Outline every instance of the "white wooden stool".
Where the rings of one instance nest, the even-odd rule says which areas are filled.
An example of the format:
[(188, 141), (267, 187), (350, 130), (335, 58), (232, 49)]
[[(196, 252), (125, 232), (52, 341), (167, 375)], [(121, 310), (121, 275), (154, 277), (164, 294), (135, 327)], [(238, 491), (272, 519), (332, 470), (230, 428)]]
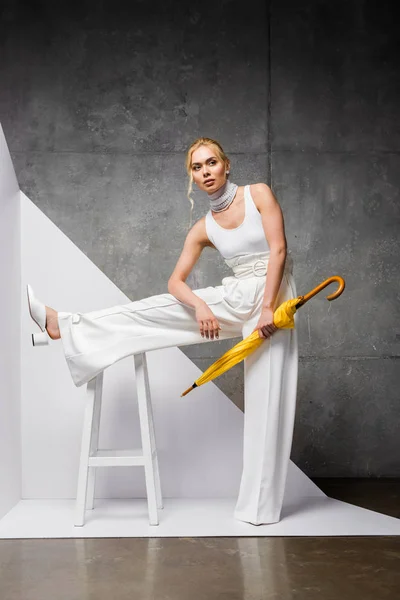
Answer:
[(83, 526), (85, 521), (85, 510), (94, 508), (95, 472), (96, 467), (129, 466), (145, 466), (145, 477), (150, 525), (159, 525), (157, 508), (163, 508), (156, 443), (146, 357), (145, 353), (133, 355), (136, 376), (139, 417), (142, 443), (142, 448), (127, 450), (99, 450), (98, 445), (100, 424), (104, 371), (87, 383), (87, 397), (84, 418), (76, 503), (75, 526)]

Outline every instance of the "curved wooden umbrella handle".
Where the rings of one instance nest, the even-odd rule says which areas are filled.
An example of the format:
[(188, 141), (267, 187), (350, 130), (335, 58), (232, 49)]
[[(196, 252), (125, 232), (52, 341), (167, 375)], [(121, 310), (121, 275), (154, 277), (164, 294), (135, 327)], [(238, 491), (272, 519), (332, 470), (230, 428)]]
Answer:
[(315, 288), (305, 295), (300, 297), (303, 299), (299, 302), (298, 306), (302, 306), (304, 304), (313, 297), (330, 284), (335, 282), (339, 282), (339, 286), (337, 290), (331, 294), (327, 296), (327, 300), (331, 301), (339, 297), (342, 293), (345, 288), (345, 282), (343, 278), (336, 275), (337, 276), (332, 276), (320, 284)]

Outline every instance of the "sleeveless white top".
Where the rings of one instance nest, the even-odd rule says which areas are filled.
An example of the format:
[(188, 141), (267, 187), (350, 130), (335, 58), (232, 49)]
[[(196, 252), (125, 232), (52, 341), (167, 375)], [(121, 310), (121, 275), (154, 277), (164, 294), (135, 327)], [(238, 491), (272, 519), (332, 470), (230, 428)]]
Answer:
[(251, 196), (249, 184), (244, 187), (244, 200), (245, 214), (243, 222), (237, 227), (232, 229), (228, 229), (223, 227), (218, 224), (212, 215), (211, 209), (207, 212), (205, 220), (206, 232), (209, 239), (225, 259), (231, 259), (237, 256), (265, 252), (270, 250), (262, 224), (262, 218)]

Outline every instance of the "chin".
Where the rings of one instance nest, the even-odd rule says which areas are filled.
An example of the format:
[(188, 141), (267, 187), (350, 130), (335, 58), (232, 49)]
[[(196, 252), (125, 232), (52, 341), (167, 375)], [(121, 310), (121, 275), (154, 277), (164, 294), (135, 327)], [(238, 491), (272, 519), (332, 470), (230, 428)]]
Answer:
[(207, 191), (214, 190), (214, 191), (220, 188), (224, 183), (224, 181), (215, 181), (213, 185), (207, 188), (206, 186)]

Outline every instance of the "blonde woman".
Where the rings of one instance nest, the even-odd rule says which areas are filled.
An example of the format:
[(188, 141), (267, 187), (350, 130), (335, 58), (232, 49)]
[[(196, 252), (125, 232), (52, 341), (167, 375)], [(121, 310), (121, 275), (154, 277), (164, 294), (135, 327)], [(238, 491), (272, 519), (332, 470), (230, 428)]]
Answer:
[[(277, 330), (273, 323), (273, 310), (283, 301), (297, 295), (292, 272), (292, 259), (288, 256), (282, 211), (271, 189), (264, 182), (239, 186), (230, 181), (230, 160), (217, 140), (203, 137), (194, 141), (187, 152), (186, 167), (189, 178), (189, 200), (193, 183), (204, 192), (209, 203), (209, 211), (189, 229), (182, 252), (168, 281), (168, 292), (130, 303), (87, 313), (59, 312), (41, 303), (28, 285), (28, 298), (31, 315), (43, 332), (33, 335), (33, 345), (48, 343), (48, 338), (61, 339), (67, 363), (76, 386), (82, 386), (107, 367), (128, 355), (171, 346), (180, 346), (213, 340), (247, 336), (257, 329), (266, 342), (244, 360), (244, 392), (245, 398), (243, 468), (239, 493), (234, 513), (236, 519), (257, 525), (279, 522), (292, 441), (296, 399), (298, 358), (296, 330)], [(234, 274), (223, 278), (221, 285), (192, 290), (185, 281), (206, 246), (219, 251)]]

